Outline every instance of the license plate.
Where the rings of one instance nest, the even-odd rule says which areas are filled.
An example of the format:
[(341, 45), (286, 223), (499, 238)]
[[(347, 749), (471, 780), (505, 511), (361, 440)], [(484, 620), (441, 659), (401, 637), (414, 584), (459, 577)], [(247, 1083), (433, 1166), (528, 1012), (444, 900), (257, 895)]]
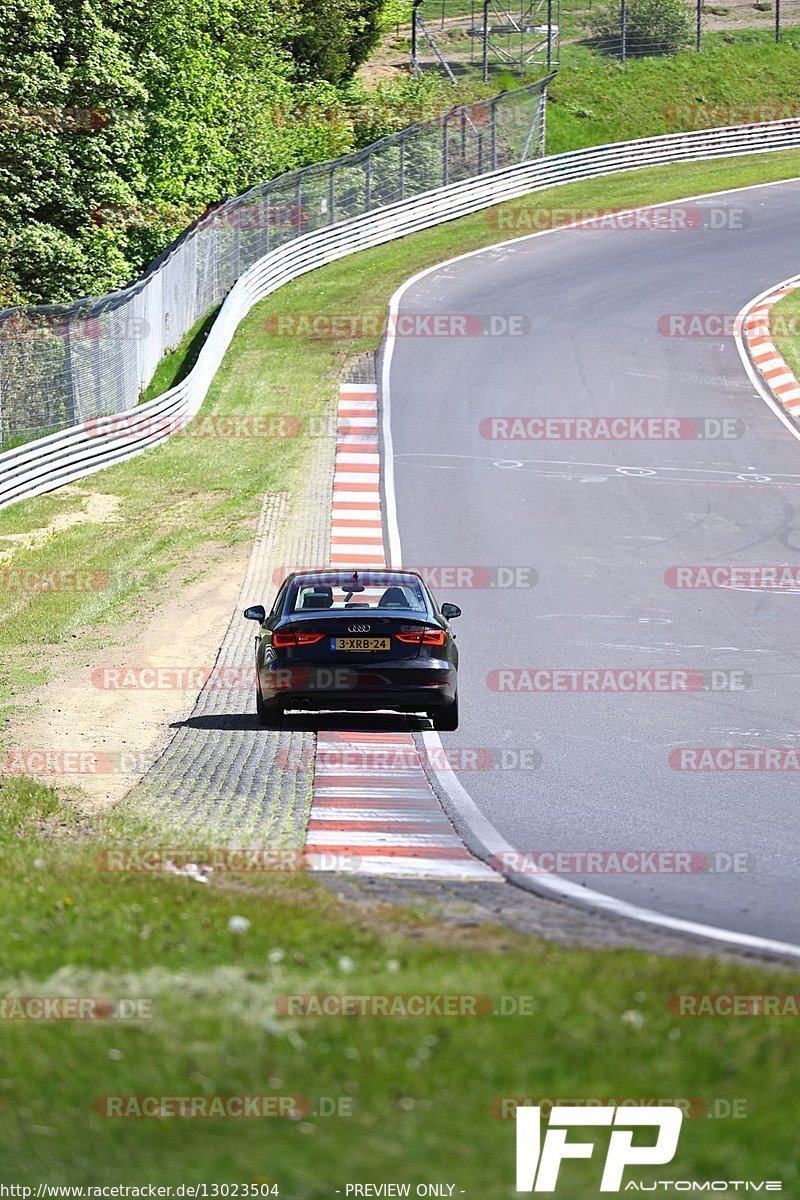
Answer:
[(388, 651), (390, 647), (390, 638), (354, 638), (332, 638), (332, 649), (337, 651), (354, 652), (371, 652)]

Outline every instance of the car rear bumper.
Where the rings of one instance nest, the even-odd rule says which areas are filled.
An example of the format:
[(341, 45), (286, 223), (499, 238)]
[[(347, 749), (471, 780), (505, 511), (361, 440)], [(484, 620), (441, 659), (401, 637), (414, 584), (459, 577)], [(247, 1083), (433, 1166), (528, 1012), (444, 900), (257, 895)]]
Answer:
[(406, 711), (422, 711), (451, 704), (455, 699), (457, 687), (457, 668), (440, 660), (428, 659), (382, 667), (327, 667), (267, 664), (258, 672), (262, 697), (268, 701), (283, 701), (286, 707), (300, 707), (312, 709), (400, 709)]

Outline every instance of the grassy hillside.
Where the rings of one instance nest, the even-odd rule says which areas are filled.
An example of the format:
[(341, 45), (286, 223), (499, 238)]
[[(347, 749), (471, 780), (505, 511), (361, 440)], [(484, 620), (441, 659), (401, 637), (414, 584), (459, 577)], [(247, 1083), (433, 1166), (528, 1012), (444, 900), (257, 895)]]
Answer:
[(800, 114), (800, 29), (789, 29), (784, 42), (776, 46), (767, 33), (741, 34), (726, 42), (721, 35), (708, 36), (702, 53), (690, 51), (672, 57), (631, 60), (624, 64), (611, 57), (595, 54), (580, 46), (566, 46), (561, 71), (550, 86), (547, 116), (547, 149), (550, 154), (590, 145), (698, 128), (770, 119), (770, 109), (782, 108), (786, 115)]

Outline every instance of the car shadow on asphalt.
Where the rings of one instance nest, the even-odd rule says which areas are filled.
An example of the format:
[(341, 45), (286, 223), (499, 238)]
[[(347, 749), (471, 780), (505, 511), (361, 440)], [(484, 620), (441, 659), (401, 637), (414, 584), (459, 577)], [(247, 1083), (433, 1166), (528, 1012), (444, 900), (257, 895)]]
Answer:
[(412, 714), (401, 714), (386, 712), (320, 712), (308, 713), (294, 712), (286, 715), (284, 719), (273, 727), (260, 727), (254, 713), (207, 714), (172, 723), (171, 728), (186, 728), (210, 730), (251, 730), (266, 733), (279, 731), (294, 732), (317, 732), (330, 730), (348, 732), (392, 733), (405, 732), (423, 732), (431, 729), (431, 721), (425, 717)]

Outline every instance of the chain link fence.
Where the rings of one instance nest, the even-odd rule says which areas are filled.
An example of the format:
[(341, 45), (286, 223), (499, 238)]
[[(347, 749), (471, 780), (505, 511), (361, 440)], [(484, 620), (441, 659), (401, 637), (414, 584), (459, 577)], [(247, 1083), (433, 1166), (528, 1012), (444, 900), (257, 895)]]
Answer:
[(717, 43), (743, 36), (761, 38), (765, 41), (787, 41), (800, 46), (800, 0), (685, 0), (666, 6), (655, 17), (651, 14), (647, 21), (642, 21), (637, 0), (562, 0), (561, 42), (568, 47), (577, 44), (624, 61), (631, 58), (669, 53), (677, 48), (702, 50)]
[(410, 52), (412, 70), (415, 75), (433, 71), (455, 81), (477, 75), (486, 82), (493, 76), (513, 74), (522, 79), (532, 80), (557, 68), (559, 60), (559, 40), (560, 0), (413, 0)]
[(544, 154), (545, 79), (532, 85), (510, 90), (490, 100), (456, 108), (339, 159), (280, 176), (214, 208), (170, 246), (135, 283), (107, 296), (60, 305), (7, 309), (0, 312), (0, 440), (4, 449), (98, 416), (112, 415), (135, 406), (165, 353), (175, 349), (187, 332), (219, 304), (239, 277), (263, 255), (304, 234), (440, 187)]

